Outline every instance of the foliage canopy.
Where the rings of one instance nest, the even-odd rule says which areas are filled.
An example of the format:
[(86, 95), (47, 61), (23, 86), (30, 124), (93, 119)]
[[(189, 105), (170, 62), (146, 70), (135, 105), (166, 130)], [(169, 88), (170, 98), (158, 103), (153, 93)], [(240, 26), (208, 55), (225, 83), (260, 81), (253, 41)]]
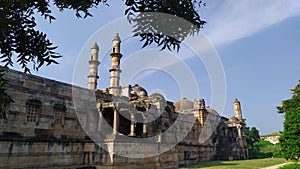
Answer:
[(5, 71), (2, 69), (0, 69), (0, 80), (1, 78), (0, 83), (0, 118), (2, 118), (6, 119), (6, 113), (9, 103), (13, 102), (12, 98), (10, 96), (6, 91), (5, 87), (7, 83), (8, 82), (4, 79), (3, 78)]
[(281, 153), (280, 148), (280, 144), (275, 144), (275, 145), (268, 141), (260, 139), (259, 131), (255, 128), (257, 127), (251, 127), (251, 129), (248, 127), (246, 127), (245, 130), (245, 135), (247, 143), (248, 149), (249, 154), (250, 158), (254, 159), (265, 158), (273, 157), (277, 158), (282, 156)]
[(300, 132), (300, 81), (299, 79), (297, 86), (296, 84), (295, 88), (291, 89), (292, 93), (292, 98), (287, 100), (282, 101), (281, 106), (277, 107), (279, 113), (285, 113), (284, 130), (279, 140), (281, 144), (283, 156), (287, 159), (298, 160), (300, 156), (300, 136), (299, 138)]
[(256, 148), (255, 143), (259, 141), (260, 140), (259, 131), (255, 128), (257, 127), (252, 127), (250, 130), (250, 127), (246, 127), (245, 130), (245, 135), (248, 148), (248, 150), (250, 158), (254, 158), (254, 154), (258, 152), (259, 151), (257, 147)]
[[(56, 59), (62, 56), (55, 51), (57, 47), (48, 39), (46, 33), (41, 32), (36, 29), (37, 24), (35, 17), (39, 15), (50, 22), (56, 19), (52, 14), (51, 7), (56, 7), (61, 11), (68, 9), (75, 11), (75, 16), (79, 18), (84, 18), (92, 16), (89, 9), (95, 8), (101, 4), (104, 5), (109, 5), (107, 0), (92, 0), (84, 1), (62, 0), (37, 0), (1, 0), (0, 5), (0, 59), (4, 64), (6, 66), (13, 66), (14, 60), (13, 58), (16, 57), (16, 62), (21, 65), (25, 72), (30, 72), (28, 65), (32, 64), (34, 70), (38, 70), (44, 64), (48, 65), (53, 63), (57, 63)], [(184, 29), (180, 26), (167, 28), (180, 35), (187, 36), (200, 30), (201, 26), (205, 24), (205, 21), (201, 20), (199, 15), (198, 10), (203, 3), (199, 0), (125, 0), (125, 5), (127, 8), (124, 14), (128, 16), (129, 21), (139, 23), (149, 22), (153, 21), (139, 15), (144, 12), (160, 12), (183, 18), (195, 26)], [(144, 26), (133, 29), (135, 36), (139, 36), (144, 43), (143, 47), (149, 45), (153, 42), (162, 47), (162, 49), (179, 49), (180, 43), (183, 39), (177, 39), (167, 35), (153, 27), (154, 31), (146, 33), (140, 33), (140, 30)], [(168, 20), (163, 23), (169, 25)], [(151, 24), (160, 24), (155, 22)]]

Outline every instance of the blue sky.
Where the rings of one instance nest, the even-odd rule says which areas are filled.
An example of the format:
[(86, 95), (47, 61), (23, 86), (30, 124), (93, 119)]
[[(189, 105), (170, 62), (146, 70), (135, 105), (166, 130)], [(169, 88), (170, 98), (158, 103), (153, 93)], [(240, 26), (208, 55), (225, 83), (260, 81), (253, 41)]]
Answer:
[[(208, 22), (204, 27), (203, 32), (214, 46), (223, 65), (226, 78), (226, 102), (224, 112), (219, 113), (227, 117), (233, 115), (233, 100), (237, 97), (241, 102), (244, 116), (247, 120), (248, 126), (256, 126), (262, 135), (282, 130), (283, 115), (276, 113), (276, 106), (280, 105), (281, 100), (290, 98), (290, 88), (294, 87), (300, 78), (300, 34), (299, 30), (300, 24), (300, 2), (296, 1), (274, 0), (246, 0), (240, 1), (230, 0), (208, 2), (206, 7), (200, 8), (201, 17)], [(39, 29), (47, 33), (52, 42), (59, 46), (58, 50), (64, 57), (59, 60), (60, 64), (44, 67), (38, 72), (33, 72), (33, 74), (69, 83), (73, 82), (73, 74), (77, 59), (84, 45), (89, 43), (89, 38), (98, 30), (113, 21), (124, 16), (124, 1), (112, 1), (109, 7), (101, 6), (91, 11), (95, 17), (84, 19), (77, 19), (72, 11), (59, 12), (53, 8), (57, 20), (50, 24), (42, 18), (37, 18)], [(168, 99), (175, 102), (184, 96), (178, 94), (179, 87), (175, 84), (175, 80), (164, 72), (152, 70), (145, 70), (132, 79), (132, 84), (139, 83), (147, 89), (149, 93), (158, 91), (165, 94)], [(211, 87), (210, 80), (204, 65), (198, 60), (192, 57), (184, 59), (185, 63), (196, 77), (199, 91), (197, 96), (205, 98), (208, 106), (211, 100)], [(99, 83), (101, 88), (109, 85), (108, 71), (110, 59), (107, 51), (103, 58), (99, 73), (100, 78)], [(122, 42), (122, 52), (125, 57), (139, 50), (142, 44), (137, 43), (137, 39), (128, 39)], [(189, 55), (188, 47), (175, 55), (184, 56)], [(84, 70), (88, 71), (88, 62)], [(89, 51), (85, 57), (90, 58)], [(192, 96), (186, 96), (193, 101)]]

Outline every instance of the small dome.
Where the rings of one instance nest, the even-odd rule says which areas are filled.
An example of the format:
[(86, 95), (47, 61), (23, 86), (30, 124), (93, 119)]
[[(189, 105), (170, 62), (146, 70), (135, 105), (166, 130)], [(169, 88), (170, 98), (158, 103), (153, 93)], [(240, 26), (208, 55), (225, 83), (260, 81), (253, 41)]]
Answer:
[(235, 117), (233, 116), (229, 118), (228, 122), (233, 123), (238, 123), (238, 119)]
[(219, 113), (215, 110), (209, 107), (208, 107), (205, 109), (209, 112), (207, 113), (211, 113), (215, 115), (219, 115)]
[(165, 102), (166, 101), (164, 97), (164, 96), (159, 93), (154, 93), (150, 95), (150, 100), (153, 101), (164, 101)]
[(147, 91), (142, 87), (136, 84), (135, 86), (131, 87), (131, 92), (129, 93), (137, 95), (139, 97), (144, 97), (148, 96)]
[(177, 112), (181, 112), (185, 110), (193, 109), (193, 102), (189, 100), (186, 98), (182, 98), (182, 99), (176, 102), (175, 105), (175, 111)]
[(156, 106), (158, 108), (159, 112), (163, 112), (165, 110), (166, 106), (166, 104), (167, 104), (165, 99), (164, 96), (158, 93), (154, 93), (152, 94), (151, 94), (149, 98), (150, 98), (150, 102), (151, 104)]

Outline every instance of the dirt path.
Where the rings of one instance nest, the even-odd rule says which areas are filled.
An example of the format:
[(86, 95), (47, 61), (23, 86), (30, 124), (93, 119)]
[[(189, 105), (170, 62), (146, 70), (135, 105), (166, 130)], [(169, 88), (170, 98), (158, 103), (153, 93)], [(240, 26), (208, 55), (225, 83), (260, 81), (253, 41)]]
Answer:
[(276, 169), (280, 167), (291, 163), (292, 162), (288, 162), (284, 163), (272, 166), (263, 168), (259, 168), (262, 169)]

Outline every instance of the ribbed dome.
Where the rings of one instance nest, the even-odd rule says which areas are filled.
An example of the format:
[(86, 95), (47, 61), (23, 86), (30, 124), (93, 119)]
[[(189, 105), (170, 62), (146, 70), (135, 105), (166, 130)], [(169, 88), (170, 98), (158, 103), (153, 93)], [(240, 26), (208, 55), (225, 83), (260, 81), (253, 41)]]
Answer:
[(185, 110), (193, 109), (193, 102), (189, 100), (186, 98), (182, 98), (182, 99), (176, 102), (175, 105), (175, 111), (177, 112), (181, 112)]
[(219, 113), (215, 110), (209, 107), (206, 108), (206, 110), (209, 111), (207, 112), (215, 115), (219, 115)]
[(148, 96), (147, 91), (142, 87), (136, 84), (136, 85), (131, 88), (131, 92), (129, 92), (133, 95), (137, 95), (139, 97), (144, 97)]
[(159, 93), (154, 93), (150, 95), (150, 100), (153, 101), (164, 101), (165, 103), (165, 99), (163, 95)]

